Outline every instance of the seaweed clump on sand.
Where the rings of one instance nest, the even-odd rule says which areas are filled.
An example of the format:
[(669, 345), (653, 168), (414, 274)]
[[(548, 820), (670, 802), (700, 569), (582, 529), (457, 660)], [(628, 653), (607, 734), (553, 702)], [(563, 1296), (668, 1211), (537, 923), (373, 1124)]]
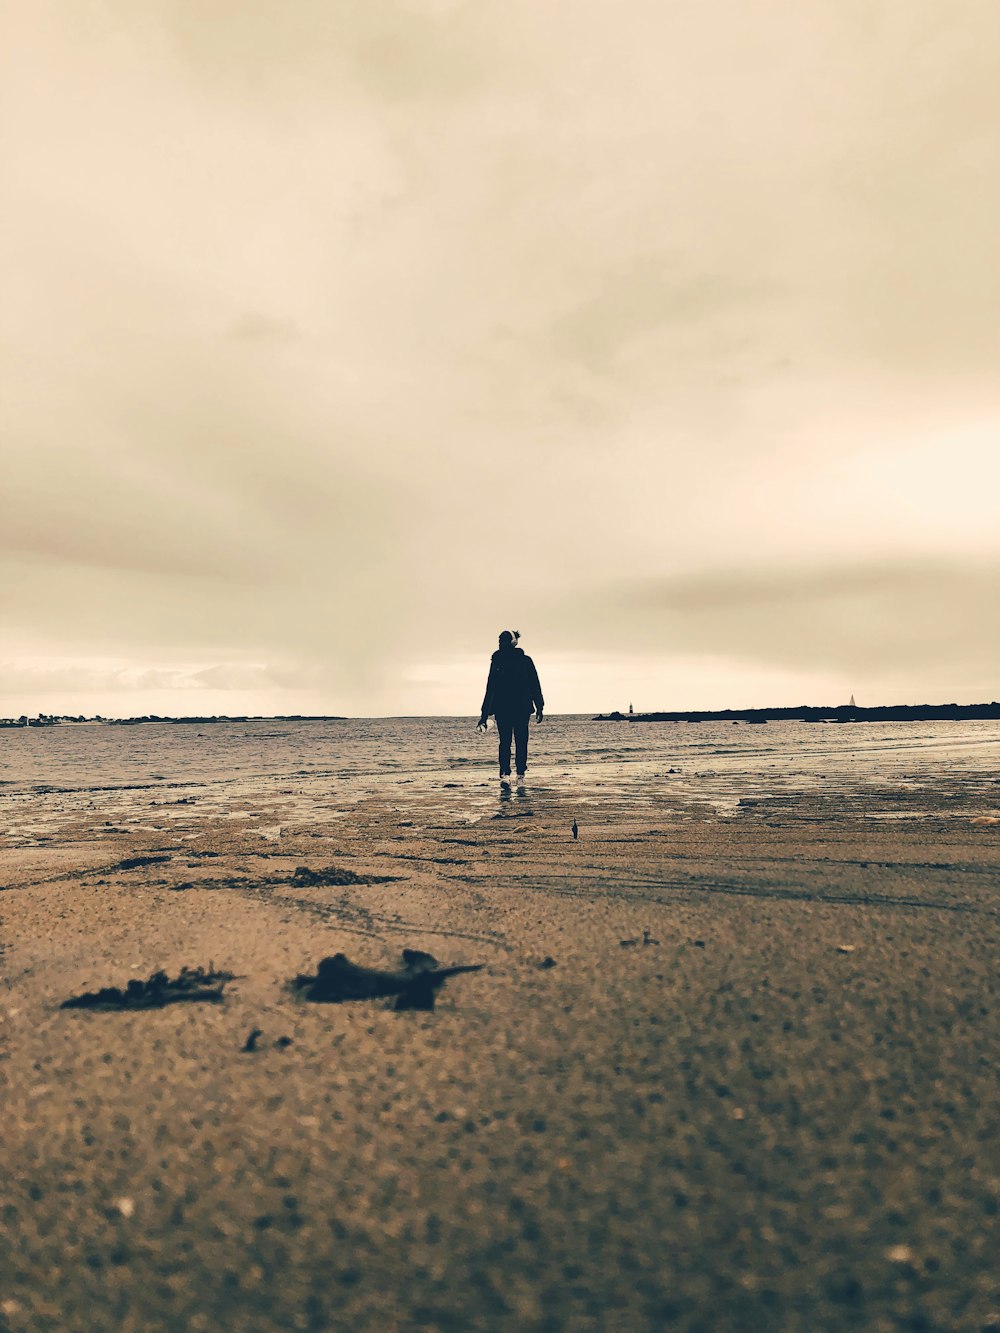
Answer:
[(307, 1001), (332, 1003), (388, 997), (395, 997), (395, 1010), (433, 1010), (437, 992), (447, 978), (463, 973), (482, 970), (483, 964), (442, 967), (431, 954), (407, 949), (402, 952), (403, 968), (393, 971), (365, 967), (352, 962), (342, 953), (321, 959), (315, 975), (298, 975), (291, 984)]
[(154, 854), (150, 855), (137, 855), (123, 859), (115, 865), (108, 868), (109, 872), (126, 871), (156, 864), (164, 863), (170, 861), (170, 856), (163, 854)]
[(172, 1003), (205, 1001), (216, 1002), (223, 1000), (225, 983), (233, 979), (233, 974), (216, 970), (211, 963), (208, 969), (184, 967), (176, 978), (170, 978), (165, 971), (156, 971), (146, 980), (132, 979), (122, 988), (112, 986), (74, 996), (62, 1002), (60, 1008), (82, 1008), (101, 1011), (160, 1008)]
[(332, 866), (314, 870), (304, 866), (299, 866), (295, 870), (291, 881), (294, 886), (302, 887), (368, 885), (395, 882), (402, 877), (380, 875), (360, 874), (346, 868)]

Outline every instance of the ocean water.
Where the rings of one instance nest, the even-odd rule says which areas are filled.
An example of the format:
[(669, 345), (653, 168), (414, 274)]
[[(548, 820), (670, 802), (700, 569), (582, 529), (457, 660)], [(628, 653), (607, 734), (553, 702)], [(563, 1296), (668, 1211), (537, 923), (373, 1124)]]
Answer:
[[(194, 816), (245, 817), (249, 807), (272, 811), (275, 819), (324, 820), (341, 817), (366, 797), (385, 797), (399, 804), (435, 791), (450, 814), (473, 823), (495, 806), (497, 791), (496, 733), (476, 734), (474, 719), (402, 718), (289, 723), (279, 721), (203, 724), (85, 725), (7, 729), (0, 732), (0, 838), (15, 845), (50, 836), (80, 818), (151, 827)], [(828, 724), (637, 723), (595, 722), (586, 717), (551, 716), (530, 731), (528, 790), (535, 799), (570, 795), (575, 805), (704, 807), (728, 818), (764, 799), (791, 807), (805, 795), (829, 794), (856, 806), (868, 792), (892, 790), (900, 799), (871, 817), (898, 818), (954, 815), (972, 806), (982, 815), (1000, 806), (1000, 721), (952, 723)]]

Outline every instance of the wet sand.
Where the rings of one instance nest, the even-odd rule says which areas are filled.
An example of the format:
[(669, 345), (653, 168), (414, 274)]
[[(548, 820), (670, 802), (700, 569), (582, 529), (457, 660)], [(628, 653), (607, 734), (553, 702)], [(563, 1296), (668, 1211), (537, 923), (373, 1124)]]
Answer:
[[(365, 796), (344, 816), (275, 825), (266, 799), (229, 817), (186, 805), (169, 828), (105, 825), (98, 809), (0, 857), (3, 1026), (0, 1053), (4, 1103), (0, 1326), (11, 1330), (392, 1329), (969, 1330), (1000, 1327), (1000, 1151), (998, 1147), (1000, 786), (951, 778), (934, 792), (876, 788), (759, 799), (731, 817), (651, 793), (645, 806), (534, 788), (501, 803), (473, 777), (392, 797)], [(337, 950), (359, 963), (395, 968), (405, 947), (485, 970), (448, 979), (432, 1012), (394, 1012), (390, 1000), (308, 1005), (286, 983)], [(58, 1009), (71, 994), (208, 962), (235, 975), (223, 1001), (117, 1014)], [(298, 866), (397, 879), (344, 886), (292, 883)]]

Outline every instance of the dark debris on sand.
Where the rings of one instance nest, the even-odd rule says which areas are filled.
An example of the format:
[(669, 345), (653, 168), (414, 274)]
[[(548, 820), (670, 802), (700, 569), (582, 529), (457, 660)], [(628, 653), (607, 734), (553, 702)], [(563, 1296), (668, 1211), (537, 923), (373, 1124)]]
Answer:
[(365, 967), (352, 963), (342, 952), (320, 960), (316, 975), (298, 975), (291, 984), (306, 1000), (331, 1003), (387, 997), (396, 997), (396, 1011), (410, 1009), (433, 1010), (437, 991), (447, 978), (463, 973), (481, 970), (484, 964), (441, 967), (433, 956), (425, 952), (407, 949), (402, 952), (404, 967), (396, 972)]
[(225, 984), (234, 978), (232, 973), (215, 970), (211, 964), (208, 969), (184, 967), (176, 978), (170, 978), (165, 971), (156, 971), (146, 980), (130, 979), (124, 988), (106, 987), (93, 992), (86, 992), (63, 1001), (60, 1008), (83, 1008), (101, 1011), (160, 1008), (172, 1003), (195, 1001), (223, 1001)]
[(652, 936), (649, 928), (644, 928), (641, 940), (637, 938), (627, 938), (619, 941), (621, 948), (631, 948), (639, 945), (646, 946), (655, 946), (659, 945), (660, 941)]
[(139, 855), (127, 858), (108, 868), (109, 872), (124, 871), (140, 868), (149, 865), (164, 863), (170, 861), (170, 856), (166, 854), (155, 854), (151, 855)]
[(332, 866), (314, 870), (304, 866), (298, 866), (292, 877), (292, 884), (299, 887), (364, 885), (395, 882), (403, 877), (381, 875), (359, 874), (349, 869)]

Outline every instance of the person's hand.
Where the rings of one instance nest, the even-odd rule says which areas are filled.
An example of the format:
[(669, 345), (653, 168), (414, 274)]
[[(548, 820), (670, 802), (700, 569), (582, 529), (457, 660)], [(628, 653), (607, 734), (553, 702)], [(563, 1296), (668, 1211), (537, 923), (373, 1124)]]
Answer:
[(536, 712), (536, 724), (542, 723), (543, 719), (543, 710), (539, 708)]
[(484, 734), (487, 730), (487, 721), (485, 718), (481, 718), (477, 725), (477, 732)]

